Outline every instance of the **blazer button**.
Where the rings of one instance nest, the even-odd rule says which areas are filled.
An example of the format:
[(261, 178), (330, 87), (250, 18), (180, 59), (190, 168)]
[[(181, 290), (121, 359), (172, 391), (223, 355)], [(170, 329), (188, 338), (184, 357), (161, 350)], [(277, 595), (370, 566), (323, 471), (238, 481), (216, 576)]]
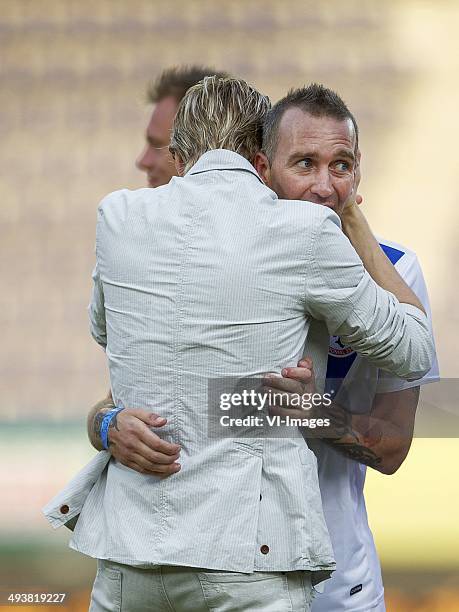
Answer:
[(262, 545), (260, 548), (260, 552), (263, 554), (268, 554), (270, 549), (268, 545)]
[(69, 511), (69, 506), (65, 504), (60, 507), (60, 512), (63, 514), (67, 514)]

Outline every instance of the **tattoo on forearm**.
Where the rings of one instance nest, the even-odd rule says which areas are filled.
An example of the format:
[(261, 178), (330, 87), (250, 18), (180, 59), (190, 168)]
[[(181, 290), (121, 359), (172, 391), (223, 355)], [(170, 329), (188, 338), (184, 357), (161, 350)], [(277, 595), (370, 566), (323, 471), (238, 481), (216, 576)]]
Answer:
[(350, 435), (354, 438), (351, 426), (351, 414), (335, 404), (331, 404), (328, 408), (322, 408), (322, 412), (330, 421), (330, 439), (339, 440), (344, 437)]
[[(91, 433), (92, 443), (98, 447), (103, 447), (102, 441), (100, 435), (100, 431), (102, 422), (104, 417), (108, 412), (114, 408), (113, 402), (108, 402), (105, 400), (99, 403), (100, 407), (95, 414), (93, 420), (92, 425), (92, 429)], [(114, 427), (119, 431), (117, 424), (117, 415), (115, 415), (109, 424), (109, 428)], [(109, 448), (114, 445), (109, 439)]]
[(328, 438), (324, 440), (331, 445), (338, 451), (350, 458), (360, 463), (376, 468), (381, 464), (382, 459), (373, 451), (360, 442), (346, 442), (340, 439)]
[(361, 433), (356, 431), (352, 425), (352, 414), (336, 404), (333, 404), (326, 408), (322, 408), (322, 415), (330, 419), (331, 426), (327, 433), (327, 437), (323, 437), (323, 441), (330, 445), (337, 451), (354, 460), (374, 468), (378, 467), (382, 460), (365, 442)]

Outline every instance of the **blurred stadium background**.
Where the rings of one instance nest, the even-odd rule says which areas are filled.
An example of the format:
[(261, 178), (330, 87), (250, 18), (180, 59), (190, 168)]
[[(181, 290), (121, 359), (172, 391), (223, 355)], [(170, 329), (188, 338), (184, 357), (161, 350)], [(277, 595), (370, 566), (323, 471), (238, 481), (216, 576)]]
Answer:
[[(407, 245), (418, 252), (430, 291), (442, 376), (458, 378), (457, 335), (459, 320), (457, 283), (459, 208), (458, 174), (459, 109), (459, 3), (455, 0), (349, 0), (344, 3), (328, 0), (262, 0), (97, 0), (0, 0), (0, 102), (1, 276), (0, 315), (2, 324), (0, 438), (2, 449), (0, 523), (0, 592), (39, 590), (70, 593), (65, 610), (86, 610), (96, 563), (67, 549), (68, 530), (52, 531), (39, 510), (93, 453), (85, 437), (85, 416), (90, 405), (105, 393), (108, 385), (103, 355), (89, 336), (86, 313), (90, 293), (96, 206), (103, 195), (119, 187), (142, 187), (146, 181), (133, 162), (143, 146), (143, 134), (149, 110), (144, 103), (145, 84), (167, 66), (183, 63), (206, 63), (244, 77), (276, 100), (289, 88), (315, 79), (339, 91), (356, 115), (362, 133), (364, 207), (376, 233)], [(459, 504), (456, 431), (448, 439), (416, 439), (405, 465), (392, 477), (369, 473), (367, 492), (369, 515), (384, 565), (388, 612), (444, 612), (459, 611)]]

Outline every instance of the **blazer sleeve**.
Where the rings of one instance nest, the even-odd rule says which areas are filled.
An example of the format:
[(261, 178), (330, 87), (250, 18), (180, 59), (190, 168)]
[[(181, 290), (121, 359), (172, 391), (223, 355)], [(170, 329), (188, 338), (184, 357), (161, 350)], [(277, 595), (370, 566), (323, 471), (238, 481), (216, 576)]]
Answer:
[(311, 261), (305, 276), (305, 310), (311, 317), (324, 321), (330, 334), (340, 336), (343, 342), (367, 358), (372, 364), (401, 378), (414, 379), (422, 377), (430, 370), (434, 354), (434, 348), (427, 318), (424, 313), (412, 305), (400, 303), (393, 294), (379, 287), (366, 271), (357, 253), (341, 230), (338, 216), (331, 211), (326, 211), (315, 236), (311, 252)]
[(105, 312), (103, 287), (97, 262), (92, 275), (93, 283), (93, 287), (92, 298), (88, 308), (90, 323), (90, 330), (91, 334), (98, 344), (102, 346), (105, 350), (107, 344), (106, 321)]

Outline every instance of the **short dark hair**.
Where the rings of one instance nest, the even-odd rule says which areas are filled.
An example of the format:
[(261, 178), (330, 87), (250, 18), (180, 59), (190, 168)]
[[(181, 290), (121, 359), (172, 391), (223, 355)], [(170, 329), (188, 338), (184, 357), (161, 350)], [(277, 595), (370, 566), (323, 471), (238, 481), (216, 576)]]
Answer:
[(313, 83), (302, 88), (294, 89), (290, 90), (287, 95), (276, 103), (269, 112), (265, 120), (263, 128), (263, 150), (271, 163), (277, 147), (279, 127), (282, 118), (285, 112), (291, 108), (298, 108), (316, 117), (326, 116), (341, 120), (350, 119), (354, 127), (356, 138), (356, 150), (358, 146), (358, 127), (354, 117), (340, 96), (335, 92), (321, 84)]
[(172, 96), (176, 99), (177, 103), (181, 101), (188, 89), (199, 82), (207, 76), (211, 76), (215, 75), (219, 78), (225, 78), (229, 76), (225, 71), (217, 71), (210, 67), (196, 65), (184, 66), (174, 66), (163, 71), (149, 86), (147, 92), (147, 99), (149, 103), (156, 103), (167, 97)]

